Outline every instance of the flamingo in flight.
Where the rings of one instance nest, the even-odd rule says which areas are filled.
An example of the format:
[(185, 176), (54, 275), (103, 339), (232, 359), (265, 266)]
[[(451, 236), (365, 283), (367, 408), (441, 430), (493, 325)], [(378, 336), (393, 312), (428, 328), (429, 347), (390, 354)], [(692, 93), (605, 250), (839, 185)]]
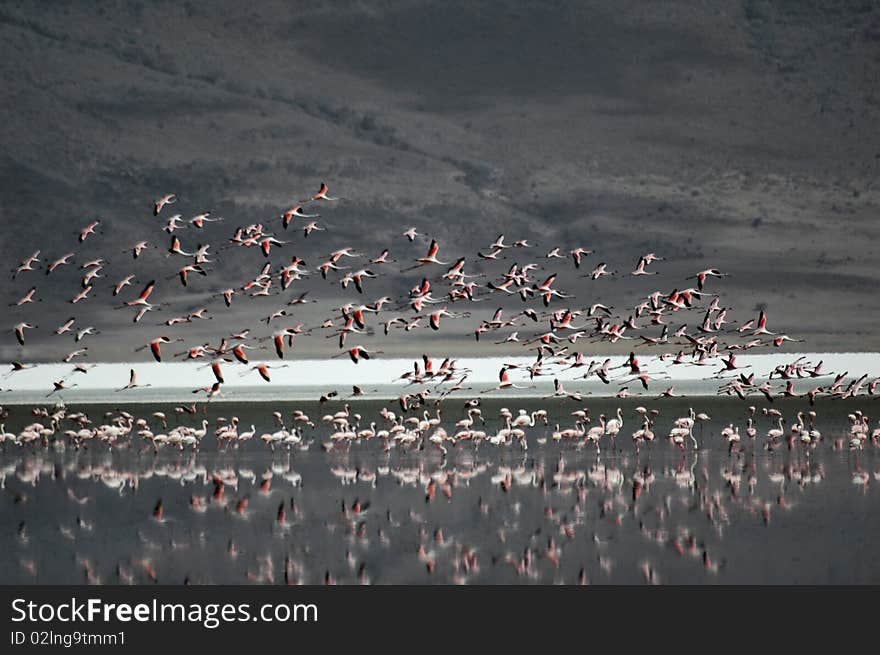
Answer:
[(93, 287), (91, 285), (87, 285), (77, 294), (69, 301), (73, 304), (76, 304), (87, 298)]
[[(162, 361), (161, 345), (172, 343), (174, 340), (166, 336), (161, 336), (136, 349), (136, 352), (144, 349), (149, 348), (154, 359), (158, 362)], [(177, 339), (177, 341), (182, 341), (182, 339)]]
[(437, 255), (439, 251), (439, 245), (436, 240), (432, 240), (426, 256), (416, 259), (417, 264), (405, 270), (408, 271), (416, 269), (431, 264), (448, 265), (450, 262), (443, 262), (437, 259)]
[(483, 393), (487, 393), (493, 391), (513, 389), (526, 389), (530, 387), (515, 384), (510, 378), (509, 373), (509, 367), (505, 366), (500, 369), (499, 376), (499, 383), (495, 388), (484, 391)]
[(341, 198), (335, 197), (330, 197), (328, 194), (329, 189), (327, 184), (322, 181), (319, 190), (308, 200), (302, 202), (314, 201), (327, 200), (329, 201), (338, 200)]
[(326, 229), (319, 226), (316, 222), (312, 221), (304, 227), (303, 231), (306, 238), (314, 231), (323, 231)]
[(23, 260), (12, 276), (14, 280), (19, 273), (36, 270), (33, 266), (40, 261), (39, 256), (42, 251), (38, 250), (31, 255)]
[(87, 226), (80, 232), (79, 237), (79, 242), (82, 243), (88, 238), (88, 236), (96, 234), (96, 229), (100, 224), (100, 220), (95, 220)]
[(280, 368), (287, 368), (287, 364), (276, 366), (270, 366), (266, 364), (259, 364), (240, 374), (240, 376), (244, 376), (256, 370), (263, 379), (267, 382), (271, 382), (270, 370)]
[(10, 306), (21, 306), (30, 303), (34, 302), (33, 298), (36, 291), (36, 287), (31, 287), (28, 291), (23, 297), (16, 302), (9, 305)]
[(116, 390), (117, 392), (129, 390), (137, 388), (149, 387), (152, 384), (139, 384), (137, 381), (137, 376), (136, 372), (133, 367), (130, 371), (129, 383), (125, 386), (121, 388)]
[(25, 342), (24, 335), (24, 329), (34, 329), (38, 327), (27, 322), (22, 322), (16, 325), (15, 325), (13, 329), (17, 340), (20, 345), (24, 346)]
[(133, 307), (149, 307), (153, 306), (147, 301), (154, 289), (156, 284), (155, 280), (150, 280), (146, 285), (139, 296), (134, 300), (126, 302), (124, 306)]
[(344, 352), (334, 356), (334, 357), (348, 356), (356, 365), (361, 359), (368, 360), (374, 355), (383, 353), (381, 351), (370, 351), (363, 347), (358, 345), (351, 348)]
[(46, 270), (46, 275), (50, 274), (54, 271), (61, 266), (66, 265), (70, 263), (70, 259), (73, 258), (75, 253), (71, 252), (66, 254), (49, 264)]
[(165, 206), (177, 202), (177, 196), (174, 194), (166, 194), (161, 197), (154, 202), (153, 212), (155, 217), (159, 215), (159, 214)]
[(287, 229), (293, 218), (298, 218), (309, 219), (318, 218), (321, 214), (307, 214), (303, 212), (302, 204), (297, 204), (285, 211), (282, 215), (282, 223), (285, 230)]
[(133, 274), (127, 276), (115, 285), (113, 291), (113, 296), (117, 296), (122, 290), (125, 287), (132, 284), (132, 283), (135, 278)]

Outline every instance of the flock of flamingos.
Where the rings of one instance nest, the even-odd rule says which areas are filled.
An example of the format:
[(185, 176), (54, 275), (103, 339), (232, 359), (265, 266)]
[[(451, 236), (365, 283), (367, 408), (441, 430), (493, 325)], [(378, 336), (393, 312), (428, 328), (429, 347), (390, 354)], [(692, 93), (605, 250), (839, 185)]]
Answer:
[[(150, 218), (168, 254), (148, 240), (132, 243), (121, 259), (119, 242), (102, 243), (101, 221), (94, 220), (72, 239), (70, 253), (34, 251), (14, 271), (13, 284), (24, 287), (6, 315), (19, 316), (10, 330), (24, 359), (34, 333), (43, 332), (46, 340), (70, 340), (73, 349), (62, 360), (71, 370), (46, 389), (47, 406), (33, 406), (21, 430), (6, 431), (11, 408), (0, 407), (1, 487), (14, 495), (14, 507), (25, 506), (30, 492), (7, 486), (7, 475), (26, 485), (75, 474), (61, 495), (75, 509), (76, 524), (62, 518), (61, 535), (82, 542), (94, 528), (98, 510), (88, 517), (97, 495), (75, 481), (98, 481), (121, 495), (159, 477), (211, 489), (189, 494), (188, 508), (196, 517), (220, 507), (226, 516), (248, 519), (259, 506), (272, 515), (270, 532), (282, 536), (309, 525), (310, 535), (345, 533), (346, 540), (296, 554), (250, 554), (242, 574), (254, 582), (352, 579), (370, 581), (368, 565), (380, 571), (371, 542), (387, 548), (396, 535), (418, 544), (408, 565), (455, 583), (480, 578), (479, 535), (452, 537), (439, 525), (431, 532), (411, 495), (408, 509), (387, 507), (383, 514), (358, 497), (344, 497), (336, 520), (320, 510), (309, 518), (303, 498), (278, 499), (277, 494), (306, 493), (290, 461), (318, 441), (342, 485), (372, 485), (385, 476), (421, 493), (428, 504), (443, 496), (492, 520), (500, 544), (517, 544), (491, 557), (491, 564), (528, 578), (579, 581), (610, 575), (614, 563), (607, 545), (628, 511), (644, 538), (695, 558), (709, 572), (723, 566), (704, 539), (671, 517), (699, 508), (720, 536), (734, 506), (770, 521), (771, 510), (787, 508), (785, 485), (820, 481), (825, 473), (808, 455), (825, 439), (838, 451), (880, 446), (880, 432), (854, 404), (877, 395), (880, 380), (833, 371), (800, 355), (762, 375), (737, 362), (737, 353), (757, 348), (783, 349), (794, 338), (774, 331), (764, 311), (734, 323), (717, 289), (728, 274), (710, 267), (675, 285), (658, 285), (623, 311), (598, 302), (583, 307), (577, 296), (596, 297), (606, 276), (661, 279), (664, 257), (645, 252), (628, 272), (614, 271), (586, 247), (540, 249), (526, 239), (499, 237), (475, 253), (483, 272), (468, 273), (468, 257), (446, 258), (437, 240), (410, 227), (378, 254), (344, 245), (309, 265), (289, 250), (320, 252), (321, 233), (334, 231), (321, 217), (338, 201), (323, 182), (318, 191), (269, 222), (238, 226), (214, 246), (205, 237), (223, 230), (224, 219), (203, 211), (189, 218), (173, 213), (179, 201), (173, 193), (156, 200)], [(364, 341), (445, 330), (472, 336), (483, 347), (521, 348), (535, 357), (501, 366), (496, 387), (477, 391), (455, 357), (425, 354), (395, 380), (404, 393), (370, 417), (359, 412), (382, 406), (352, 376), (350, 394), (328, 389), (308, 407), (266, 415), (263, 429), (236, 416), (207, 418), (230, 378), (257, 373), (270, 385), (274, 368), (297, 365), (294, 354), (301, 339), (332, 338), (356, 375), (359, 362), (385, 354)], [(99, 364), (86, 364), (92, 343), (101, 340), (101, 330), (89, 321), (97, 315), (153, 325), (151, 339), (132, 344), (133, 357), (204, 361), (214, 378), (193, 390), (200, 402), (178, 404), (171, 416), (151, 406), (139, 417), (118, 404), (142, 387), (135, 368), (106, 399), (117, 408), (98, 418), (62, 402), (67, 391)], [(165, 563), (161, 580), (216, 581), (207, 569), (215, 556), (234, 564), (246, 539), (231, 526), (220, 545), (167, 515), (185, 512), (167, 496), (149, 502), (149, 525), (137, 529), (137, 555), (119, 555), (113, 572), (102, 571), (91, 556), (76, 555), (87, 581), (159, 581), (158, 562)], [(646, 405), (591, 417), (583, 382), (595, 379), (610, 388), (609, 397), (680, 398), (668, 379), (673, 367), (703, 367), (719, 394), (742, 399), (743, 423), (712, 431), (710, 415), (693, 409), (671, 421)], [(296, 322), (297, 310), (314, 301), (298, 282), (317, 275), (352, 297), (312, 327)], [(586, 499), (592, 487), (600, 490), (600, 512), (591, 530), (598, 568), (563, 559), (561, 541), (574, 539), (588, 524)], [(234, 333), (219, 333), (214, 343), (188, 343), (180, 333), (189, 324), (225, 326), (224, 313), (236, 303), (248, 303), (254, 325)], [(62, 289), (68, 283), (72, 316), (58, 327), (37, 319), (42, 285)], [(830, 399), (848, 400), (848, 428), (823, 437), (817, 427), (817, 409)], [(639, 451), (655, 440), (655, 429), (682, 461), (658, 474), (639, 460)], [(253, 441), (270, 449), (272, 463), (263, 475), (223, 461)], [(364, 301), (375, 278), (410, 274), (417, 283), (403, 296)], [(546, 404), (532, 394), (526, 410), (501, 407), (509, 390), (530, 388), (540, 376), (555, 381)], [(722, 495), (706, 468), (696, 472), (698, 454), (711, 443), (727, 449)], [(234, 286), (205, 288), (235, 256), (254, 275)], [(518, 487), (555, 494), (541, 515), (522, 517)], [(786, 444), (787, 465), (764, 460), (770, 488), (761, 491), (755, 445), (772, 451)], [(582, 470), (566, 465), (567, 452), (614, 452), (612, 462)], [(631, 344), (629, 355), (588, 362), (582, 351), (599, 342)], [(23, 554), (20, 569), (36, 577), (57, 558), (54, 553), (42, 563)], [(480, 478), (511, 495), (511, 503), (476, 494)], [(16, 374), (37, 365), (15, 360), (0, 381), (14, 389)], [(176, 569), (173, 552), (188, 548), (207, 554)], [(581, 288), (562, 288), (556, 272), (571, 267)], [(638, 569), (646, 582), (660, 581), (655, 562), (643, 560)], [(347, 565), (311, 561), (342, 547)], [(797, 414), (786, 418), (773, 402), (795, 397)], [(29, 521), (20, 520), (17, 539), (26, 546), (32, 533)], [(481, 453), (504, 447), (500, 463), (480, 462)], [(522, 302), (521, 311), (496, 309), (502, 299)], [(643, 348), (662, 353), (647, 365), (638, 357)], [(187, 293), (213, 300), (201, 307), (188, 304)], [(53, 450), (73, 458), (62, 466), (49, 460)], [(869, 478), (858, 465), (852, 481), (865, 486)], [(371, 463), (349, 461), (357, 452), (377, 458)], [(666, 483), (672, 485), (653, 500), (648, 492)], [(674, 504), (672, 489), (688, 490)], [(124, 461), (132, 451), (148, 458)], [(355, 443), (382, 446), (351, 450)], [(750, 495), (738, 493), (746, 479)], [(543, 461), (556, 453), (555, 466)]]
[[(275, 365), (264, 360), (289, 357), (296, 341), (320, 333), (338, 341), (339, 355), (349, 357), (354, 365), (383, 353), (358, 343), (369, 332), (440, 330), (452, 321), (470, 321), (476, 341), (521, 345), (536, 354), (531, 365), (507, 364), (500, 369), (497, 386), (469, 398), (453, 432), (441, 424), (441, 403), (452, 395), (467, 393), (468, 372), (454, 358), (425, 356), (397, 378), (413, 390), (398, 397), (399, 415), (386, 409), (369, 424), (346, 407), (322, 418), (333, 430), (325, 447), (376, 438), (389, 445), (422, 446), (423, 440), (442, 451), (462, 441), (528, 445), (525, 429), (548, 419), (547, 411), (502, 415), (502, 428), (490, 435), (480, 430), (482, 393), (528, 388), (529, 380), (574, 369), (615, 387), (617, 397), (626, 398), (632, 386), (651, 392), (669, 373), (649, 370), (635, 353), (641, 347), (662, 350), (657, 365), (713, 367), (719, 393), (748, 398), (805, 397), (812, 407), (817, 397), (846, 398), (877, 394), (880, 379), (830, 372), (800, 356), (759, 378), (737, 363), (737, 352), (764, 347), (782, 348), (793, 337), (770, 331), (765, 311), (733, 325), (728, 319), (728, 310), (713, 287), (728, 275), (714, 268), (698, 271), (683, 285), (651, 291), (624, 312), (598, 302), (586, 307), (577, 305), (578, 289), (559, 289), (553, 267), (573, 266), (593, 283), (606, 276), (621, 275), (604, 262), (588, 265), (595, 252), (580, 246), (565, 252), (558, 246), (541, 253), (526, 239), (508, 240), (503, 234), (475, 254), (481, 261), (520, 260), (499, 269), (497, 276), (467, 273), (467, 257), (442, 262), (439, 242), (413, 228), (401, 232), (399, 240), (371, 257), (350, 245), (333, 250), (313, 269), (296, 254), (277, 267), (269, 259), (295, 243), (278, 237), (301, 228), (303, 249), (311, 234), (330, 229), (320, 222), (322, 208), (338, 201), (323, 182), (316, 193), (286, 209), (273, 223), (237, 226), (219, 248), (203, 241), (202, 234), (225, 219), (203, 211), (186, 220), (182, 214), (169, 215), (179, 201), (175, 194), (165, 194), (152, 205), (156, 230), (169, 240), (162, 278), (153, 261), (142, 270), (122, 270), (104, 249), (85, 256), (81, 249), (101, 238), (101, 220), (92, 221), (78, 234), (78, 246), (65, 254), (33, 252), (13, 272), (14, 283), (30, 285), (9, 312), (22, 314), (39, 305), (40, 291), (35, 279), (41, 269), (47, 283), (58, 289), (64, 269), (78, 269), (68, 302), (79, 310), (103, 301), (128, 312), (135, 323), (152, 319), (154, 310), (168, 310), (174, 303), (162, 301), (163, 292), (176, 297), (197, 276), (209, 277), (213, 267), (236, 251), (250, 255), (256, 275), (233, 287), (215, 289), (211, 303), (156, 323), (156, 336), (133, 350), (147, 350), (158, 363), (169, 356), (163, 346), (185, 341), (175, 334), (176, 327), (214, 318), (223, 326), (222, 311), (236, 302), (264, 302), (266, 315), (255, 326), (218, 337), (217, 343), (188, 344), (172, 357), (206, 361), (213, 373), (212, 383), (192, 391), (211, 399), (221, 394), (231, 364), (241, 367), (240, 376), (256, 372), (268, 383)], [(1, 440), (19, 442), (45, 441), (68, 423), (64, 435), (77, 443), (93, 439), (113, 441), (134, 431), (157, 446), (197, 447), (209, 428), (180, 426), (166, 433), (151, 429), (164, 415), (138, 419), (122, 411), (111, 423), (95, 427), (85, 413), (70, 413), (62, 406), (53, 411), (34, 409), (50, 423), (35, 422), (16, 434), (0, 431)], [(600, 446), (602, 439), (615, 439), (623, 427), (623, 416), (602, 417), (591, 427), (583, 392), (567, 389), (556, 378), (554, 396), (578, 403), (571, 426), (556, 429), (551, 437)], [(72, 340), (74, 349), (61, 359), (72, 366), (69, 374), (54, 382), (46, 397), (60, 397), (94, 366), (85, 363), (91, 342), (100, 338), (98, 329), (73, 316), (52, 330), (55, 338)], [(296, 283), (317, 273), (354, 296), (315, 327), (293, 322), (297, 306), (312, 302)], [(815, 411), (800, 412), (787, 431), (782, 413), (764, 407), (772, 426), (765, 435), (771, 442), (787, 436), (809, 443), (821, 437), (814, 425)], [(362, 302), (372, 278), (417, 271), (421, 280), (403, 297)], [(279, 429), (258, 435), (269, 447), (294, 446), (303, 442), (303, 428), (316, 423), (300, 411), (289, 418), (276, 415)], [(616, 342), (631, 341), (632, 352), (622, 361), (586, 361), (577, 343)], [(693, 428), (710, 417), (691, 412), (675, 420), (667, 436), (678, 447), (697, 446)], [(477, 321), (471, 318), (477, 308), (499, 296), (519, 296), (525, 308), (507, 316), (501, 308)], [(866, 414), (850, 414), (850, 447), (861, 449), (869, 436), (876, 443), (880, 430), (871, 431)], [(654, 279), (664, 258), (652, 252), (642, 255), (628, 276)], [(234, 419), (215, 431), (221, 445), (257, 437), (255, 427), (242, 432)], [(637, 443), (653, 440), (656, 414), (642, 409), (631, 438)], [(17, 321), (11, 331), (22, 349), (38, 326), (34, 319)], [(146, 240), (130, 244), (130, 267), (137, 269), (144, 251), (157, 247)], [(119, 393), (143, 388), (133, 368), (127, 382), (120, 380)], [(15, 374), (34, 365), (15, 360), (4, 377), (14, 383)], [(721, 434), (733, 447), (741, 437), (738, 427), (729, 426)], [(744, 435), (756, 437), (755, 410), (752, 406)], [(811, 388), (799, 394), (794, 387), (797, 380), (812, 381)], [(335, 390), (320, 397), (323, 403), (343, 400)], [(658, 396), (675, 398), (678, 394), (669, 385)], [(195, 405), (177, 407), (178, 413), (196, 413)], [(350, 398), (368, 394), (355, 384)], [(111, 266), (120, 279), (110, 278)]]

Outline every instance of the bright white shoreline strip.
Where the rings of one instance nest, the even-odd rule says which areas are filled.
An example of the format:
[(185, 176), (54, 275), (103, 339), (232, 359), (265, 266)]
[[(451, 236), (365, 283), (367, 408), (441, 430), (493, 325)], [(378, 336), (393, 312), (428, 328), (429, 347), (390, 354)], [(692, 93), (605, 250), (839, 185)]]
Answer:
[[(206, 395), (191, 393), (193, 389), (213, 385), (214, 377), (210, 367), (203, 362), (98, 363), (87, 374), (73, 373), (73, 364), (45, 364), (0, 377), (0, 404), (47, 403), (62, 399), (66, 402), (182, 402), (203, 401)], [(336, 388), (342, 398), (350, 394), (352, 383), (369, 392), (367, 398), (391, 398), (435, 384), (411, 385), (405, 381), (391, 382), (412, 368), (414, 359), (377, 359), (356, 364), (347, 359), (328, 360), (298, 359), (269, 362), (270, 366), (287, 365), (270, 371), (272, 383), (264, 382), (255, 371), (239, 376), (250, 367), (237, 363), (223, 363), (225, 381), (221, 394), (211, 401), (258, 402), (262, 401), (316, 399), (320, 393)], [(849, 380), (868, 372), (870, 378), (880, 375), (880, 353), (789, 353), (738, 354), (737, 363), (747, 375), (753, 371), (758, 379), (765, 379), (775, 367), (803, 357), (813, 365), (823, 360), (823, 370), (832, 373), (848, 372)], [(694, 395), (714, 396), (721, 382), (712, 377), (723, 367), (719, 359), (706, 366), (672, 365), (653, 356), (639, 356), (642, 367), (652, 375), (667, 373), (671, 378), (652, 381), (647, 396), (655, 396), (669, 386), (675, 386), (677, 392)], [(588, 391), (594, 396), (614, 396), (629, 377), (624, 369), (614, 370), (612, 384), (606, 386), (594, 378), (587, 382), (580, 379), (587, 367), (564, 371), (548, 366), (552, 374), (530, 382), (525, 371), (511, 370), (511, 378), (519, 384), (535, 384), (535, 389), (504, 393), (495, 391), (490, 397), (546, 396), (555, 376), (564, 382), (567, 390)], [(457, 358), (457, 369), (470, 369), (465, 385), (474, 388), (456, 393), (457, 397), (472, 395), (497, 384), (499, 371), (504, 364), (530, 365), (534, 359), (527, 357), (505, 357), (475, 358)], [(136, 368), (139, 383), (150, 387), (116, 393), (128, 380), (130, 368)], [(46, 397), (54, 381), (63, 377), (79, 386)], [(828, 383), (829, 377), (799, 381), (798, 389)], [(636, 381), (627, 385), (631, 394), (642, 395), (641, 385)], [(614, 356), (611, 366), (621, 366), (626, 357)], [(592, 358), (602, 362), (605, 356)], [(441, 360), (434, 359), (436, 369)], [(726, 373), (728, 379), (736, 374)]]

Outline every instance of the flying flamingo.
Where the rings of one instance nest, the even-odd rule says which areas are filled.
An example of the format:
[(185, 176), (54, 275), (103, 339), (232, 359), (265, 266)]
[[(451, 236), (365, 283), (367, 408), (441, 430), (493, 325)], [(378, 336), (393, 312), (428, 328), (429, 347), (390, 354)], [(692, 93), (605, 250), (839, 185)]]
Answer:
[(92, 289), (91, 285), (84, 288), (69, 301), (73, 304), (76, 304), (81, 301), (87, 299), (88, 295)]
[(100, 224), (100, 220), (96, 220), (91, 223), (82, 230), (79, 235), (79, 242), (82, 243), (86, 240), (88, 236), (96, 233), (95, 230)]
[(702, 291), (706, 280), (710, 276), (722, 278), (724, 277), (728, 277), (728, 274), (721, 273), (718, 269), (712, 268), (701, 271), (697, 275), (690, 279), (696, 278), (698, 282), (698, 290)]
[(250, 368), (248, 371), (240, 373), (240, 376), (244, 376), (256, 370), (266, 382), (271, 382), (270, 373), (268, 372), (272, 369), (285, 368), (289, 365), (286, 364), (278, 366), (270, 366), (266, 364), (260, 364)]
[(58, 381), (53, 382), (54, 389), (47, 394), (47, 398), (53, 395), (54, 393), (74, 387), (78, 386), (77, 384), (67, 385), (63, 379)]
[(319, 191), (314, 194), (308, 201), (312, 201), (327, 200), (331, 201), (334, 200), (338, 200), (341, 198), (335, 197), (330, 197), (328, 194), (329, 189), (326, 183), (322, 182), (320, 186)]
[(152, 385), (146, 384), (142, 385), (137, 383), (137, 377), (135, 369), (131, 368), (130, 371), (130, 377), (129, 381), (127, 385), (121, 388), (116, 390), (117, 392), (122, 391), (138, 388), (148, 387)]
[(114, 286), (113, 295), (117, 296), (125, 286), (131, 285), (134, 279), (135, 279), (135, 275), (128, 275), (119, 282)]
[(313, 231), (324, 231), (326, 228), (321, 227), (314, 221), (303, 227), (304, 235), (307, 238)]
[(154, 206), (153, 210), (154, 216), (158, 216), (159, 214), (166, 205), (175, 203), (177, 200), (177, 196), (174, 194), (166, 194), (154, 202)]
[(307, 214), (302, 211), (302, 204), (297, 204), (285, 211), (282, 215), (282, 220), (283, 228), (286, 230), (293, 218), (302, 218), (306, 219), (317, 218), (321, 215), (317, 214)]
[(46, 270), (46, 275), (48, 275), (61, 266), (69, 264), (70, 260), (75, 254), (71, 252), (64, 255), (58, 259), (49, 264)]
[(148, 301), (149, 296), (151, 295), (155, 287), (155, 280), (151, 280), (145, 287), (137, 299), (125, 303), (124, 306), (133, 307), (153, 307)]
[(32, 303), (34, 295), (36, 291), (36, 287), (32, 287), (23, 297), (16, 302), (9, 305), (10, 306), (21, 306), (25, 304)]
[(348, 355), (353, 363), (357, 364), (362, 359), (369, 360), (373, 355), (382, 353), (382, 351), (369, 351), (362, 346), (355, 346), (344, 352), (334, 356), (334, 358)]
[(19, 344), (23, 346), (25, 342), (24, 337), (24, 329), (34, 329), (38, 326), (31, 324), (27, 322), (22, 322), (14, 326), (14, 331), (17, 340)]
[(655, 275), (659, 273), (655, 272), (649, 272), (644, 269), (650, 263), (645, 257), (639, 258), (638, 264), (635, 270), (631, 272), (631, 276), (638, 276)]
[[(171, 343), (175, 341), (166, 336), (161, 336), (136, 349), (135, 352), (148, 348), (149, 348), (155, 360), (158, 362), (162, 362), (161, 345)], [(182, 341), (182, 339), (177, 339), (176, 341)]]
[(426, 265), (432, 264), (447, 265), (450, 263), (437, 260), (437, 256), (439, 249), (439, 245), (436, 240), (432, 240), (426, 256), (421, 258), (416, 259), (417, 264), (414, 266), (403, 270), (408, 271), (416, 269)]
[(132, 246), (130, 250), (131, 250), (134, 259), (138, 259), (144, 250), (149, 247), (148, 241), (140, 241)]
[(220, 222), (224, 220), (223, 218), (215, 217), (211, 217), (209, 212), (204, 212), (204, 213), (197, 215), (191, 219), (190, 218), (190, 223), (199, 229), (203, 229), (206, 222)]
[(752, 332), (752, 336), (767, 335), (774, 335), (776, 334), (767, 330), (766, 327), (767, 320), (765, 312), (762, 310), (759, 317), (758, 322), (758, 327)]
[(27, 271), (31, 271), (35, 270), (33, 265), (40, 261), (39, 256), (42, 251), (38, 250), (24, 260), (23, 260), (13, 275), (13, 279), (20, 273)]
[(181, 245), (180, 239), (176, 236), (172, 236), (171, 244), (168, 250), (168, 254), (173, 254), (185, 256), (193, 256), (195, 253), (188, 253), (182, 250)]
[(511, 381), (508, 373), (509, 367), (501, 367), (499, 374), (499, 384), (493, 389), (486, 390), (482, 393), (487, 393), (492, 391), (512, 389), (522, 389), (533, 388), (531, 387), (517, 385)]
[(76, 319), (73, 317), (71, 317), (63, 324), (56, 329), (55, 332), (56, 335), (60, 335), (70, 331), (72, 326)]

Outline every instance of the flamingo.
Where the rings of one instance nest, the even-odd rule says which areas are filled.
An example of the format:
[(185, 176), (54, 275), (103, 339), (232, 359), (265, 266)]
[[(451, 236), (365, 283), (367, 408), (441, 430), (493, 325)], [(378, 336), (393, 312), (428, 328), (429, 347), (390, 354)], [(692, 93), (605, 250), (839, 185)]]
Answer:
[(439, 251), (439, 245), (436, 240), (432, 240), (426, 256), (415, 260), (417, 265), (404, 270), (408, 271), (431, 264), (447, 265), (450, 263), (437, 260), (437, 255)]
[(316, 222), (312, 221), (303, 228), (304, 236), (307, 238), (312, 232), (317, 231), (323, 231), (326, 229), (319, 226)]
[(136, 372), (133, 367), (130, 371), (130, 376), (129, 383), (125, 386), (115, 391), (123, 391), (138, 388), (148, 387), (152, 384), (143, 384), (145, 385), (138, 384)]
[(267, 382), (271, 382), (271, 379), (269, 371), (274, 368), (285, 368), (289, 365), (286, 364), (278, 366), (273, 367), (266, 364), (260, 364), (250, 368), (248, 371), (241, 374), (241, 375), (245, 375), (254, 371), (257, 371), (263, 379)]
[(759, 317), (758, 322), (758, 327), (752, 332), (752, 336), (767, 335), (774, 335), (775, 333), (771, 332), (766, 329), (767, 320), (765, 312), (762, 310)]
[[(168, 344), (175, 341), (166, 336), (161, 336), (136, 349), (136, 352), (144, 349), (149, 348), (155, 360), (158, 362), (162, 362), (161, 345), (164, 344)], [(181, 339), (177, 339), (177, 341), (181, 341)]]
[(599, 418), (600, 425), (592, 427), (587, 431), (584, 436), (586, 442), (590, 442), (596, 445), (597, 453), (598, 455), (600, 451), (600, 442), (601, 438), (606, 432), (606, 419), (603, 413)]
[(325, 200), (332, 201), (341, 199), (337, 197), (330, 197), (328, 194), (329, 188), (325, 182), (321, 182), (319, 190), (308, 200), (302, 202), (316, 201)]
[(34, 265), (40, 261), (39, 256), (42, 250), (37, 250), (31, 255), (23, 260), (13, 275), (13, 280), (20, 273), (27, 271), (31, 271), (35, 270)]
[(189, 253), (182, 250), (180, 239), (176, 236), (172, 236), (171, 243), (168, 250), (168, 255), (194, 256), (194, 253)]
[(784, 430), (783, 428), (784, 420), (781, 416), (778, 419), (778, 427), (768, 430), (767, 435), (768, 440), (773, 441), (780, 438), (784, 435)]
[(654, 437), (654, 433), (651, 429), (651, 425), (649, 420), (645, 418), (641, 428), (633, 433), (632, 436), (633, 442), (637, 444), (637, 448), (642, 441), (653, 441)]
[(124, 303), (124, 306), (131, 307), (152, 307), (148, 301), (148, 300), (154, 289), (156, 284), (155, 280), (152, 280), (147, 283), (139, 296), (135, 300)]
[(34, 295), (37, 291), (37, 287), (31, 287), (28, 291), (18, 302), (10, 303), (9, 307), (20, 307), (34, 301)]
[(353, 363), (357, 364), (362, 359), (369, 360), (373, 355), (382, 353), (382, 351), (370, 351), (363, 347), (358, 345), (351, 348), (345, 352), (333, 357), (338, 357), (347, 355), (352, 361)]
[(77, 332), (73, 339), (77, 344), (84, 339), (89, 335), (100, 334), (95, 328), (90, 325), (80, 330), (77, 330)]
[(693, 278), (697, 279), (698, 283), (698, 290), (702, 291), (705, 283), (708, 277), (720, 277), (718, 278), (728, 277), (728, 275), (720, 272), (719, 270), (714, 268), (710, 268), (702, 271), (698, 273)]
[(508, 371), (508, 367), (502, 367), (499, 373), (499, 384), (493, 389), (485, 391), (484, 393), (495, 390), (520, 389), (531, 388), (514, 384), (510, 379)]
[(303, 204), (297, 204), (286, 210), (282, 215), (282, 220), (283, 228), (286, 230), (293, 218), (302, 218), (307, 219), (318, 218), (321, 214), (307, 214), (303, 212)]
[(658, 274), (656, 271), (652, 272), (645, 271), (646, 266), (653, 261), (648, 259), (645, 257), (641, 257), (638, 261), (637, 266), (635, 270), (631, 272), (631, 275), (636, 277), (641, 276), (654, 275)]
[(58, 259), (49, 264), (46, 270), (46, 275), (48, 275), (61, 266), (69, 264), (70, 259), (74, 257), (74, 252), (69, 252)]
[(576, 422), (575, 427), (561, 430), (558, 422), (556, 425), (556, 429), (552, 435), (552, 440), (571, 439), (576, 439), (584, 436), (584, 431), (581, 422)]
[(124, 278), (114, 286), (113, 295), (116, 296), (121, 292), (124, 287), (131, 285), (135, 278), (135, 275), (132, 274), (127, 276)]
[(218, 217), (211, 217), (210, 212), (205, 212), (200, 214), (193, 217), (190, 222), (193, 226), (199, 229), (203, 229), (206, 222), (220, 222), (225, 219)]
[(604, 434), (608, 435), (613, 440), (621, 430), (623, 426), (622, 410), (618, 406), (615, 418), (608, 420), (605, 424)]
[(53, 382), (54, 389), (47, 394), (47, 398), (51, 396), (55, 393), (60, 391), (65, 390), (78, 386), (77, 384), (67, 385), (63, 379), (58, 381)]
[(177, 200), (177, 196), (174, 194), (165, 194), (154, 202), (154, 206), (153, 210), (154, 216), (158, 216), (162, 209), (167, 205), (175, 203)]
[(20, 345), (24, 346), (25, 342), (24, 335), (24, 329), (36, 329), (37, 325), (33, 325), (25, 321), (17, 324), (13, 329), (17, 340)]
[(512, 422), (512, 427), (535, 427), (535, 422), (536, 412), (528, 413), (525, 409), (520, 409), (519, 414)]
[(448, 452), (446, 448), (443, 444), (444, 441), (449, 438), (445, 430), (441, 427), (437, 427), (428, 439), (429, 442), (438, 447), (438, 448), (445, 457)]
[(88, 236), (96, 234), (96, 229), (100, 224), (100, 220), (95, 220), (87, 226), (80, 232), (79, 237), (79, 242), (82, 243), (86, 240)]

